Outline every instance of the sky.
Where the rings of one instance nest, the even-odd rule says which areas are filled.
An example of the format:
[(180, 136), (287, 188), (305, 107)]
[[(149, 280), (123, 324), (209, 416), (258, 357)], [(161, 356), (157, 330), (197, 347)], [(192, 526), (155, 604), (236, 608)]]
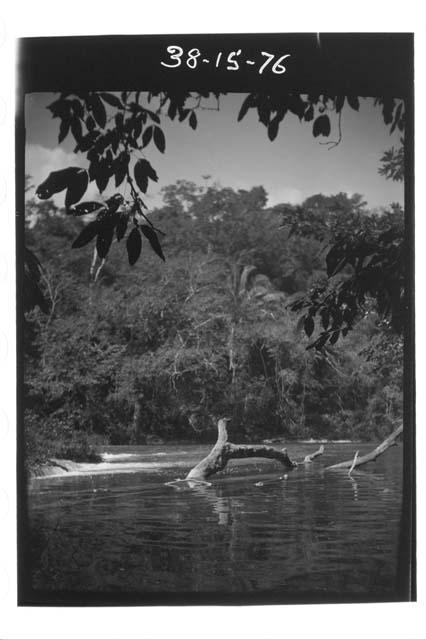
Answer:
[[(144, 200), (150, 209), (162, 204), (160, 189), (183, 178), (201, 184), (218, 183), (226, 188), (243, 189), (263, 185), (268, 195), (268, 205), (289, 202), (295, 204), (316, 193), (329, 195), (341, 192), (362, 194), (370, 208), (386, 206), (393, 202), (404, 203), (403, 185), (386, 179), (377, 173), (383, 151), (399, 143), (398, 133), (391, 134), (383, 122), (381, 113), (370, 98), (362, 100), (359, 113), (345, 106), (342, 115), (342, 142), (332, 149), (321, 143), (327, 139), (312, 137), (312, 123), (299, 122), (297, 116), (289, 113), (281, 124), (277, 138), (272, 142), (268, 139), (265, 127), (260, 123), (254, 110), (250, 110), (241, 122), (237, 123), (237, 116), (245, 94), (232, 93), (221, 97), (220, 111), (206, 110), (197, 112), (198, 126), (194, 132), (186, 122), (171, 121), (166, 117), (161, 120), (166, 139), (166, 151), (163, 155), (151, 144), (145, 152), (159, 177), (159, 183), (151, 183)], [(74, 143), (71, 134), (58, 146), (59, 119), (52, 119), (47, 107), (56, 97), (51, 93), (34, 93), (26, 96), (25, 113), (26, 137), (26, 173), (32, 177), (31, 182), (37, 186), (53, 171), (70, 166), (89, 166), (83, 154), (73, 154)], [(85, 200), (99, 197), (95, 184), (91, 182)], [(64, 200), (64, 191), (54, 197), (56, 204), (62, 207)], [(337, 138), (336, 121), (330, 135), (329, 141)], [(103, 193), (107, 197), (118, 190), (112, 187)], [(207, 181), (203, 176), (211, 176)]]

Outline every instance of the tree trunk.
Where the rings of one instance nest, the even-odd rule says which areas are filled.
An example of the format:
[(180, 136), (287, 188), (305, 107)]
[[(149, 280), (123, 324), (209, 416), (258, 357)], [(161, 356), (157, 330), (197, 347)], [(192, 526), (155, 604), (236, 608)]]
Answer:
[(296, 467), (298, 464), (290, 459), (285, 448), (280, 450), (270, 447), (262, 445), (238, 445), (228, 442), (227, 419), (221, 419), (218, 423), (218, 438), (215, 445), (209, 454), (188, 473), (185, 480), (205, 480), (212, 475), (224, 469), (230, 459), (259, 458), (258, 457), (278, 460), (287, 468), (291, 469)]
[(142, 407), (141, 398), (136, 395), (134, 403), (133, 419), (132, 424), (132, 443), (137, 444), (146, 443), (146, 438), (145, 434), (142, 434), (140, 428), (140, 420), (142, 411)]
[(327, 467), (326, 470), (346, 469), (347, 468), (352, 471), (355, 468), (374, 460), (385, 452), (389, 447), (397, 445), (396, 439), (403, 433), (403, 425), (400, 425), (395, 431), (371, 452), (360, 457), (356, 456), (356, 458), (349, 460)]

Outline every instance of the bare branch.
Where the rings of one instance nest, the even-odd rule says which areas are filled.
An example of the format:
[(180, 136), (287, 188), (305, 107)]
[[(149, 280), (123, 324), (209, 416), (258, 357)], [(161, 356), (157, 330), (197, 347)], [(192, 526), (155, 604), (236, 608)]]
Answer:
[(398, 445), (396, 441), (403, 431), (403, 425), (401, 424), (395, 431), (371, 452), (363, 456), (336, 464), (325, 468), (328, 470), (336, 470), (349, 468), (350, 472), (355, 468), (375, 460), (386, 451), (389, 447)]
[(320, 142), (320, 144), (329, 146), (328, 147), (328, 151), (334, 148), (340, 144), (342, 140), (342, 130), (341, 125), (342, 113), (340, 110), (338, 117), (338, 138), (336, 141), (332, 141)]

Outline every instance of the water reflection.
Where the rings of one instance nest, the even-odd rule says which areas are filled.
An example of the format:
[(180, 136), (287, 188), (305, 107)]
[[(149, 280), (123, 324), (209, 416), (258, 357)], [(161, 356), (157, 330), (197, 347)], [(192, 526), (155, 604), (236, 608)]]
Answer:
[(359, 594), (377, 590), (391, 592), (394, 587), (401, 497), (401, 458), (397, 449), (391, 452), (368, 473), (321, 473), (317, 463), (298, 468), (284, 480), (281, 468), (271, 472), (261, 466), (231, 469), (208, 486), (198, 483), (179, 490), (166, 484), (178, 475), (172, 468), (157, 474), (114, 475), (44, 481), (30, 497), (31, 547), (30, 557), (32, 584), (35, 589), (146, 593), (163, 592), (209, 592), (232, 593), (277, 590), (290, 594), (307, 591)]

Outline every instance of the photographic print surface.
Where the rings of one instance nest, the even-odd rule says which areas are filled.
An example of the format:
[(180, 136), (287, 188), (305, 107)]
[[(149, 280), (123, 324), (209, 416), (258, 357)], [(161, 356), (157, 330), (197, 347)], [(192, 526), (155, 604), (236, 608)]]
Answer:
[[(59, 61), (42, 74), (35, 63), (53, 52), (67, 60), (78, 44), (66, 39), (21, 43), (21, 109), (18, 121), (18, 282), (22, 295), (19, 349), (21, 417), (18, 435), (20, 485), (20, 604), (149, 604), (333, 602), (406, 600), (414, 597), (411, 583), (413, 472), (412, 375), (407, 359), (411, 346), (412, 121), (410, 36), (279, 36), (189, 36), (127, 39), (81, 38), (80, 47), (93, 63), (58, 74)], [(401, 59), (392, 81), (377, 73), (387, 52)], [(344, 69), (345, 55), (361, 42), (363, 55)], [(140, 77), (127, 63), (131, 54), (145, 68)], [(100, 65), (108, 39), (110, 52)]]

